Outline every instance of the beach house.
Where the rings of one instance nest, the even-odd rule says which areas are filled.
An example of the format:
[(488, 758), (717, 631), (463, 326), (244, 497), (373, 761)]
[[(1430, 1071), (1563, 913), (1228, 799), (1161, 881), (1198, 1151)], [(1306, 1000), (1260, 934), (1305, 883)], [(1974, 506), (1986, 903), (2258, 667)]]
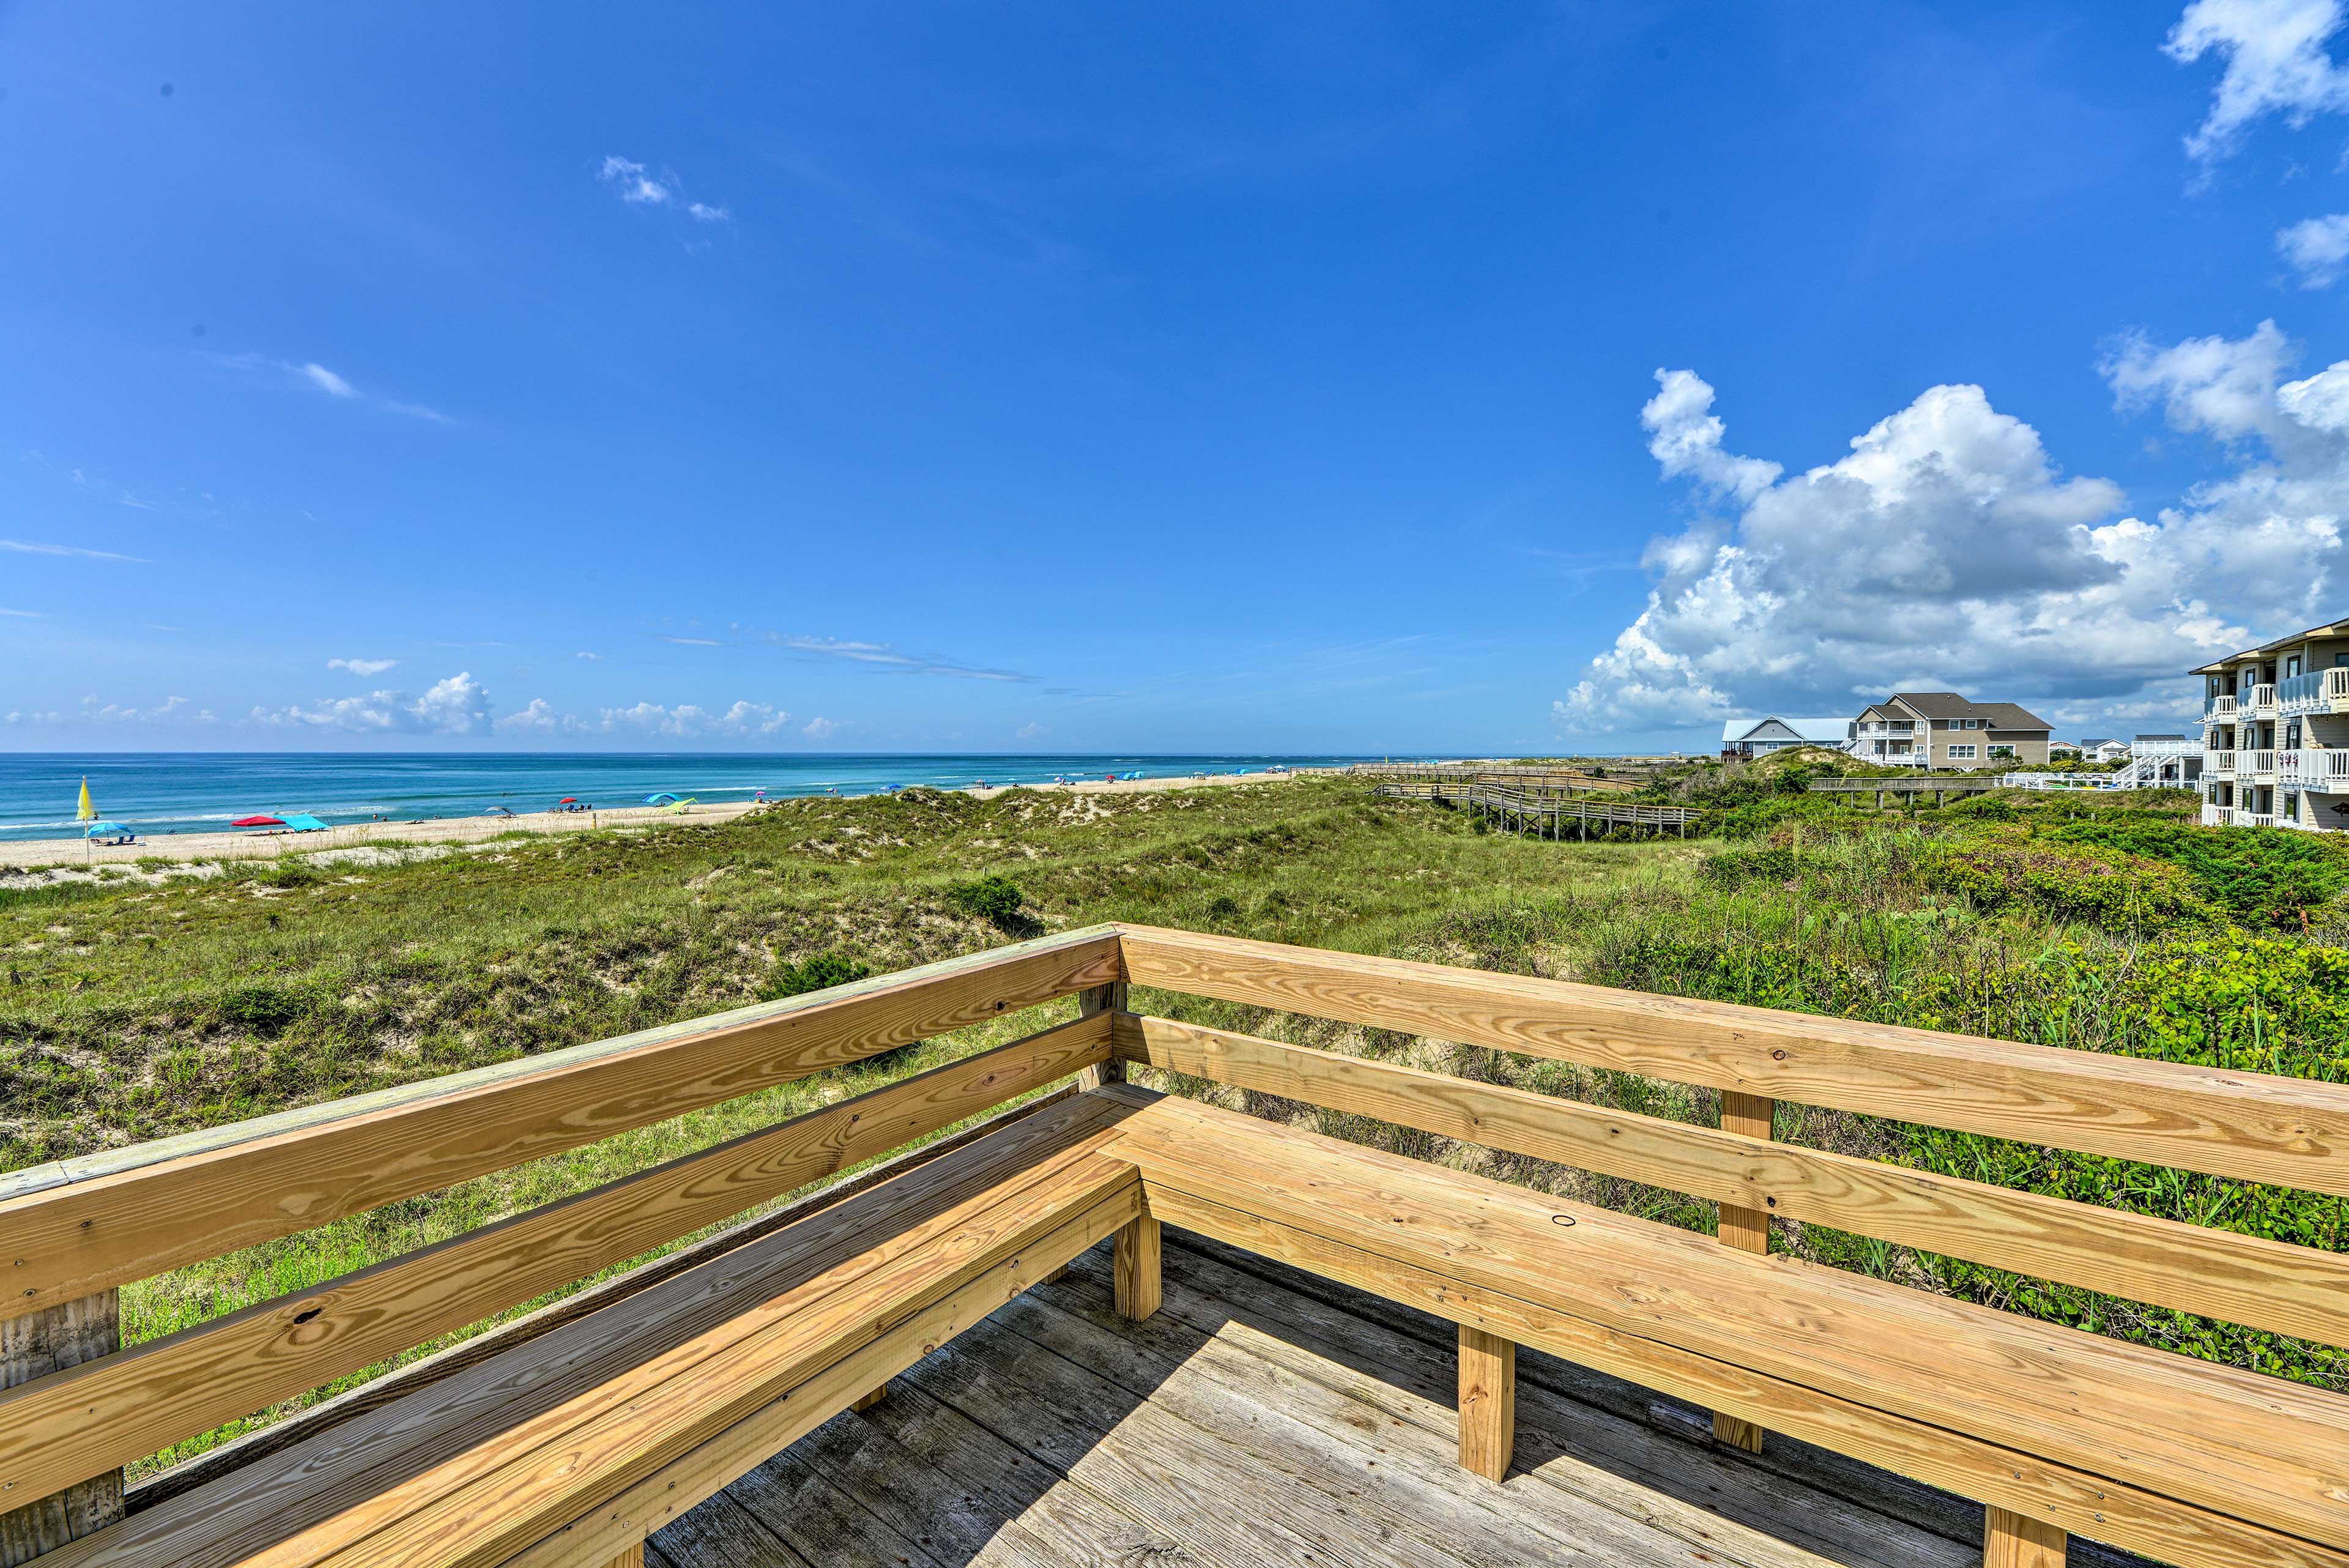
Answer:
[(2310, 831), (2338, 831), (2349, 819), (2349, 619), (2315, 626), (2211, 662), (2190, 671), (2203, 680), (2201, 817), (2206, 826), (2281, 826)]
[(2048, 762), (2051, 732), (2048, 722), (2013, 702), (1976, 702), (1953, 691), (1899, 692), (1865, 709), (1852, 723), (1853, 753), (1869, 762), (1929, 768), (1982, 769)]
[(1720, 754), (1723, 760), (1748, 759), (1798, 746), (1816, 745), (1842, 750), (1852, 734), (1852, 722), (1845, 718), (1795, 718), (1775, 715), (1736, 718), (1724, 722)]

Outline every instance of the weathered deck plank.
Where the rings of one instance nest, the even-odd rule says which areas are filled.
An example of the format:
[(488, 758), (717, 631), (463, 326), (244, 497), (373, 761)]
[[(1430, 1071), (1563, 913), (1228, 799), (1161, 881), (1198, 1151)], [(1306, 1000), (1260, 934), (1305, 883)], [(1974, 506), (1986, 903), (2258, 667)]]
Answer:
[[(1206, 1568), (1507, 1568), (1534, 1561), (1621, 1568), (1969, 1568), (1979, 1560), (1980, 1510), (1787, 1439), (1755, 1457), (1711, 1441), (1704, 1414), (1543, 1355), (1520, 1356), (1518, 1465), (1498, 1487), (1457, 1469), (1453, 1326), (1176, 1230), (1165, 1233), (1164, 1309), (1143, 1323), (1114, 1307), (1114, 1264), (1105, 1243), (891, 1383), (889, 1397), (865, 1412), (841, 1414), (649, 1542), (651, 1568), (1089, 1568), (1142, 1563)], [(2078, 1560), (2111, 1568), (2142, 1562), (2075, 1542)]]

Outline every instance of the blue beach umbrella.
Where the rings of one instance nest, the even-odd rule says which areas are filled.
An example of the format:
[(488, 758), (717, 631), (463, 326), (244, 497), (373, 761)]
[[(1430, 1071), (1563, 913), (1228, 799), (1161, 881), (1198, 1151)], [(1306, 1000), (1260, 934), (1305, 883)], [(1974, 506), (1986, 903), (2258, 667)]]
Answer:
[(297, 832), (327, 831), (330, 825), (313, 814), (303, 812), (288, 814), (283, 824), (287, 829)]
[(661, 792), (645, 796), (645, 804), (651, 805), (664, 805), (677, 803), (680, 798), (678, 794), (668, 792)]
[(103, 838), (133, 836), (133, 831), (127, 826), (114, 821), (98, 821), (91, 824), (86, 831), (85, 836), (90, 838)]

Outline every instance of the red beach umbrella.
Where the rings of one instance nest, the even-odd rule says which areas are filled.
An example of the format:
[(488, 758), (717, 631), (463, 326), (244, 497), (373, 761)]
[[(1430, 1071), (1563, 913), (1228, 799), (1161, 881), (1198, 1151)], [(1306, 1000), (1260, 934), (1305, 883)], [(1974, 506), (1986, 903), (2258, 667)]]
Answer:
[(282, 826), (285, 826), (284, 820), (277, 817), (267, 815), (253, 815), (234, 820), (230, 826), (237, 827), (254, 827)]

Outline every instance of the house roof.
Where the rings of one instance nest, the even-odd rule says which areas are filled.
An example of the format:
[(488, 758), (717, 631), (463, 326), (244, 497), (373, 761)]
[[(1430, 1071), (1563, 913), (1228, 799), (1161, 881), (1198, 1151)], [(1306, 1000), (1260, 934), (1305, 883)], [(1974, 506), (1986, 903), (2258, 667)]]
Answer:
[(2138, 733), (2133, 738), (2137, 742), (2182, 742), (2187, 738), (2181, 733)]
[(2349, 636), (2349, 618), (2322, 624), (2236, 653), (2193, 670), (2189, 673), (2225, 673), (2231, 665), (2245, 659), (2278, 651), (2319, 637)]
[(1958, 693), (1946, 691), (1906, 692), (1895, 692), (1878, 708), (1896, 701), (1929, 719), (1979, 719), (1993, 731), (2049, 731), (2053, 726), (2018, 705), (2005, 702), (1975, 702)]
[(1776, 714), (1733, 719), (1724, 723), (1723, 744), (1731, 744), (1748, 738), (1773, 722), (1782, 725), (1806, 742), (1839, 745), (1848, 737), (1851, 721), (1847, 717), (1797, 718)]
[(2084, 748), (2100, 747), (2113, 742), (2113, 737), (2086, 737), (2076, 743)]

